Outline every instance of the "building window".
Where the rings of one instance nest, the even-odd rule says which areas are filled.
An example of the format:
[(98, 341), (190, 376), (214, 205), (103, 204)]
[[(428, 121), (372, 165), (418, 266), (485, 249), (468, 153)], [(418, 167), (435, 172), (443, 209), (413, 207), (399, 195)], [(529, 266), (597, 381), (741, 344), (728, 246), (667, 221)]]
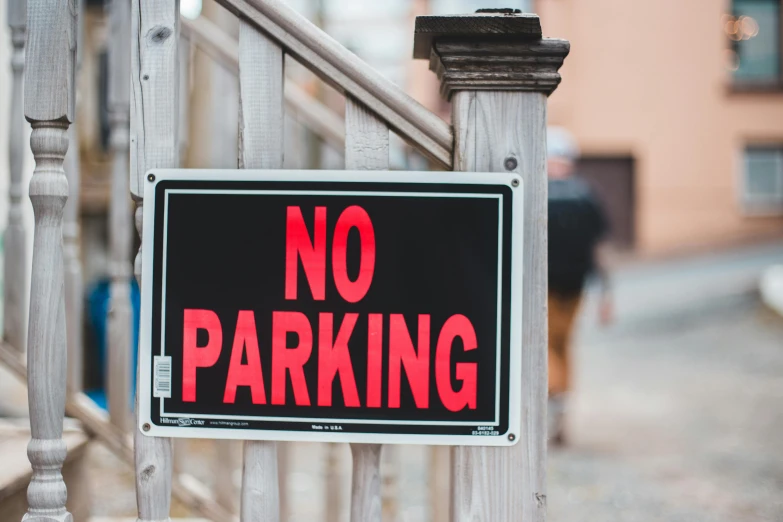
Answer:
[(783, 146), (752, 146), (746, 148), (744, 160), (743, 192), (745, 212), (753, 214), (783, 213)]
[(731, 41), (730, 62), (729, 66), (733, 71), (734, 83), (738, 86), (781, 86), (781, 0), (733, 0), (733, 14), (724, 18), (724, 30)]

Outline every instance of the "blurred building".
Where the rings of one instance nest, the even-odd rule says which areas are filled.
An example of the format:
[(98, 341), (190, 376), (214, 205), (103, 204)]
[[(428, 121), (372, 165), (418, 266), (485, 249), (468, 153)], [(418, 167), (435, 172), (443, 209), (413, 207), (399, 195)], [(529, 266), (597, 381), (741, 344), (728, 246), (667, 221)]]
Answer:
[(781, 75), (781, 0), (661, 0), (654, 2), (619, 0), (536, 0), (534, 9), (540, 14), (545, 35), (568, 38), (573, 48), (562, 69), (563, 83), (550, 99), (550, 122), (565, 126), (576, 135), (583, 153), (581, 172), (596, 184), (611, 212), (616, 242), (639, 251), (654, 254), (730, 245), (783, 235), (783, 83)]
[[(512, 7), (540, 14), (545, 35), (570, 39), (573, 49), (562, 70), (563, 83), (550, 99), (550, 122), (568, 128), (576, 135), (583, 154), (579, 171), (595, 186), (611, 215), (613, 243), (621, 249), (656, 255), (722, 247), (783, 237), (783, 82), (781, 78), (781, 0), (662, 0), (655, 2), (620, 0), (517, 0), (497, 3), (489, 0), (389, 0), (385, 2), (356, 2), (352, 0), (289, 0), (292, 5), (432, 110), (448, 119), (450, 107), (439, 98), (437, 80), (425, 61), (411, 61), (413, 19), (420, 14), (469, 13), (485, 7)], [(402, 158), (401, 148), (392, 147), (393, 164), (399, 168), (416, 168), (421, 165)]]

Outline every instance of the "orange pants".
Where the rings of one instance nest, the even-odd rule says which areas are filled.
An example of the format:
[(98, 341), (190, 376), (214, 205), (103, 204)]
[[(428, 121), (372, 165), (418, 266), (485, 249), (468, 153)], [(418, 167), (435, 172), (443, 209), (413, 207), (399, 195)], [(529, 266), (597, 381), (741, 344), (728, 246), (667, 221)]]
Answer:
[(550, 292), (548, 296), (548, 321), (549, 333), (548, 354), (549, 358), (548, 369), (548, 384), (550, 396), (569, 391), (571, 378), (570, 349), (571, 336), (577, 311), (581, 300), (581, 293), (576, 295), (564, 296)]

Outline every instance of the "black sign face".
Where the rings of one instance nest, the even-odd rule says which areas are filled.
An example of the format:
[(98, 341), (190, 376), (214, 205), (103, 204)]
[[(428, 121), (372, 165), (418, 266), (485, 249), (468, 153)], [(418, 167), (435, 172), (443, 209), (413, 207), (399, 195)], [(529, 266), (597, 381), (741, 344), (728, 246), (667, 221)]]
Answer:
[(149, 435), (193, 437), (348, 442), (508, 445), (517, 441), (520, 411), (519, 401), (523, 194), (521, 179), (512, 174), (157, 170), (145, 189), (140, 402), (142, 431)]

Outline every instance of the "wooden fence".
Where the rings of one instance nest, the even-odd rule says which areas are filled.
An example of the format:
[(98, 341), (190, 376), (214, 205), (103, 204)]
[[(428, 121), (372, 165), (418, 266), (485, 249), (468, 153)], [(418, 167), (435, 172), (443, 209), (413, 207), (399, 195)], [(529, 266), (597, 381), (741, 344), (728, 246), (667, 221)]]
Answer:
[[(26, 50), (24, 115), (32, 127), (31, 146), (36, 165), (30, 187), (35, 223), (27, 338), (25, 342), (26, 233), (21, 218), (22, 123), (20, 110), (11, 111), (11, 201), (6, 242), (5, 324), (0, 359), (28, 381), (32, 437), (28, 453), (34, 471), (29, 490), (29, 521), (71, 520), (65, 509), (65, 489), (60, 470), (66, 454), (61, 432), (64, 413), (79, 419), (88, 431), (125, 460), (135, 462), (139, 522), (167, 521), (172, 495), (212, 520), (232, 520), (230, 509), (174, 470), (174, 449), (170, 439), (144, 437), (135, 426), (130, 402), (132, 350), (130, 288), (132, 227), (127, 191), (136, 203), (135, 226), (141, 234), (144, 175), (148, 169), (180, 167), (188, 93), (187, 70), (190, 46), (197, 45), (239, 77), (238, 168), (271, 169), (283, 168), (285, 113), (292, 113), (333, 147), (344, 147), (346, 170), (388, 170), (390, 130), (442, 168), (462, 171), (517, 172), (525, 181), (524, 268), (522, 374), (522, 421), (519, 444), (509, 448), (453, 447), (447, 459), (441, 450), (433, 454), (438, 461), (450, 460), (451, 521), (543, 521), (545, 517), (546, 293), (546, 205), (545, 146), (546, 98), (561, 80), (557, 71), (569, 49), (566, 41), (542, 38), (538, 16), (505, 12), (417, 19), (414, 56), (428, 60), (441, 81), (442, 95), (452, 101), (452, 126), (430, 112), (280, 0), (217, 0), (240, 19), (239, 40), (235, 42), (205, 20), (180, 22), (177, 0), (111, 0), (109, 103), (113, 160), (110, 214), (111, 308), (109, 319), (109, 416), (97, 409), (81, 391), (81, 285), (78, 218), (79, 156), (68, 149), (74, 135), (75, 75), (78, 65), (79, 17), (75, 3), (34, 0), (23, 1), (9, 0), (9, 22), (13, 45), (13, 107), (20, 107), (23, 54)], [(244, 442), (240, 520), (280, 520), (282, 486), (279, 480), (277, 442)], [(350, 513), (352, 522), (381, 520), (381, 446), (352, 444), (353, 470)], [(289, 55), (340, 91), (347, 100), (344, 120), (284, 79), (284, 57)], [(135, 277), (141, 278), (140, 256), (136, 256)], [(22, 359), (26, 341), (27, 365)]]

